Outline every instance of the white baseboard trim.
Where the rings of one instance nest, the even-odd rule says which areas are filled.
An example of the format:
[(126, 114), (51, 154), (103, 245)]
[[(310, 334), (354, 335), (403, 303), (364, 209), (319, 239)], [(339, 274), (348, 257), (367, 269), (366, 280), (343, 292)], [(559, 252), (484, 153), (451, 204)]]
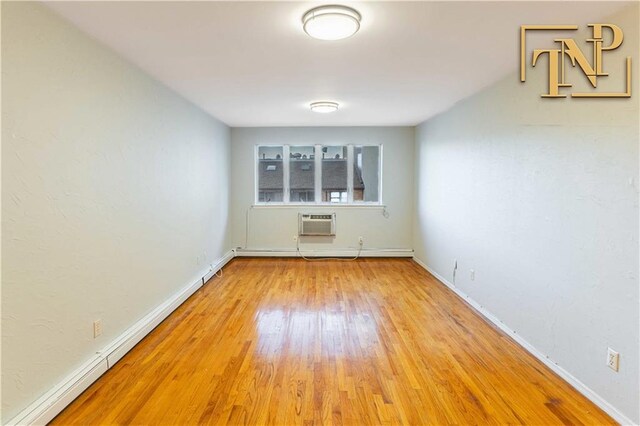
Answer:
[(34, 402), (14, 418), (7, 423), (7, 425), (45, 425), (49, 422), (71, 402), (76, 398), (98, 378), (108, 370), (107, 361), (99, 355), (95, 355), (88, 361), (68, 376), (61, 382)]
[(204, 275), (203, 280), (203, 284), (205, 284), (224, 266), (232, 259), (235, 257), (235, 250), (229, 250), (223, 257), (219, 259), (216, 263), (212, 264), (208, 272)]
[(8, 422), (7, 425), (45, 425), (50, 421), (129, 351), (205, 283), (234, 257), (234, 251), (230, 250), (222, 257), (194, 277), (190, 284), (180, 290), (124, 332), (89, 360)]
[(432, 269), (419, 259), (414, 256), (413, 260), (420, 266), (432, 275), (445, 286), (451, 290), (471, 307), (488, 321), (496, 326), (532, 355), (539, 360), (591, 401), (622, 425), (634, 425), (635, 423), (618, 410), (611, 404), (570, 373), (556, 363), (536, 348), (521, 336), (481, 305)]
[(109, 369), (114, 365), (128, 352), (148, 334), (154, 329), (168, 316), (203, 285), (203, 279), (201, 274), (201, 277), (175, 294), (170, 298), (136, 323), (111, 344), (98, 353), (107, 360)]
[[(295, 249), (235, 249), (235, 256), (240, 257), (301, 257)], [(414, 254), (412, 249), (363, 249), (360, 254), (360, 257), (403, 257), (412, 258)], [(306, 257), (355, 257), (358, 253), (358, 249), (342, 249), (320, 250), (310, 250), (304, 249), (300, 251)]]

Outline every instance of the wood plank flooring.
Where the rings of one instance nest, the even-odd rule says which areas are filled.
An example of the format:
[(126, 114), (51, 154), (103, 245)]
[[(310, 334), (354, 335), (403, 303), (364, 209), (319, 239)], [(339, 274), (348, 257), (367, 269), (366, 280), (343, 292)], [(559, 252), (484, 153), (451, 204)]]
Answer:
[(298, 259), (237, 259), (226, 266), (223, 276), (211, 280), (66, 409), (51, 424), (137, 424), (160, 425), (204, 424), (262, 425), (333, 424), (364, 425), (524, 424), (537, 425), (572, 424), (616, 424), (613, 420), (493, 326), (489, 325), (460, 299), (410, 259), (370, 259), (308, 262)]

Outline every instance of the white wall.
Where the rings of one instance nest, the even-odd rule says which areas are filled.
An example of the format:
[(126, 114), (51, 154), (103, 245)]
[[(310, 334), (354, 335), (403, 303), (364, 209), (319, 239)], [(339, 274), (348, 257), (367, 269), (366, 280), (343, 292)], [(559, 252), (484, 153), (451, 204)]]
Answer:
[[(230, 156), (229, 129), (57, 17), (41, 4), (22, 2), (2, 2), (2, 312), (2, 422), (7, 421), (172, 294), (192, 282), (198, 273), (230, 247), (226, 240)], [(94, 319), (103, 319), (103, 335), (94, 340), (91, 327)]]
[[(358, 247), (358, 236), (365, 237), (364, 248), (391, 249), (410, 249), (412, 244), (411, 229), (413, 198), (413, 171), (412, 158), (414, 150), (414, 127), (290, 127), (286, 128), (235, 128), (231, 129), (232, 186), (231, 202), (232, 224), (231, 233), (233, 246), (254, 249), (290, 250), (296, 248), (292, 237), (298, 233), (297, 212), (335, 211), (337, 215), (336, 221), (337, 235), (335, 239), (308, 238), (301, 242), (301, 250), (332, 250)], [(253, 208), (255, 190), (254, 186), (255, 169), (254, 146), (262, 144), (313, 145), (326, 144), (383, 144), (383, 200), (390, 217), (385, 218), (381, 207), (309, 207), (297, 208), (272, 206)], [(246, 232), (246, 216), (249, 210), (249, 225), (248, 242)]]
[[(606, 55), (606, 68), (617, 81), (616, 90), (623, 89), (623, 56), (634, 55), (633, 99), (540, 99), (546, 83), (546, 68), (529, 71), (528, 81), (523, 85), (515, 73), (416, 128), (416, 204), (414, 248), (417, 258), (451, 282), (455, 259), (459, 267), (455, 285), (537, 348), (635, 422), (639, 422), (639, 387), (638, 186), (639, 99), (638, 71), (638, 5), (607, 21), (619, 24), (625, 31), (623, 50)], [(620, 371), (616, 373), (605, 366), (607, 346), (621, 352)], [(470, 280), (470, 269), (475, 269), (475, 281)]]

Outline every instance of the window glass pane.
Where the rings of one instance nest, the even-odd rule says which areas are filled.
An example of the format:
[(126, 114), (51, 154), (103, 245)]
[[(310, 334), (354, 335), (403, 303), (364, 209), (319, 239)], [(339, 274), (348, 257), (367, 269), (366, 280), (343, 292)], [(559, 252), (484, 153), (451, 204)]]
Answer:
[(322, 149), (322, 202), (347, 203), (347, 146), (324, 146)]
[(290, 146), (290, 162), (289, 167), (290, 181), (290, 202), (313, 202), (315, 197), (315, 179), (314, 146)]
[(379, 173), (380, 163), (379, 159), (380, 151), (380, 146), (354, 146), (355, 168), (353, 177), (354, 181), (353, 187), (354, 189), (354, 202), (379, 202)]
[(258, 202), (283, 202), (283, 150), (282, 146), (260, 146), (258, 149)]

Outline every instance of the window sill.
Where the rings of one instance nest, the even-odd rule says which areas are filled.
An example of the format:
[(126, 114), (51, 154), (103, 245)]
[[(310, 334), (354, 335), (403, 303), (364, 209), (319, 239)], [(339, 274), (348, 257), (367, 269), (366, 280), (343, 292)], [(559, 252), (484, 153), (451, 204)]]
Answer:
[(251, 205), (251, 209), (260, 209), (264, 208), (268, 209), (273, 208), (285, 209), (290, 208), (294, 209), (307, 208), (318, 208), (333, 209), (337, 208), (341, 209), (345, 208), (360, 209), (386, 209), (386, 204), (370, 203), (360, 203), (356, 204), (354, 203), (350, 204), (344, 203), (341, 204), (337, 203), (333, 204), (329, 203), (260, 203)]

